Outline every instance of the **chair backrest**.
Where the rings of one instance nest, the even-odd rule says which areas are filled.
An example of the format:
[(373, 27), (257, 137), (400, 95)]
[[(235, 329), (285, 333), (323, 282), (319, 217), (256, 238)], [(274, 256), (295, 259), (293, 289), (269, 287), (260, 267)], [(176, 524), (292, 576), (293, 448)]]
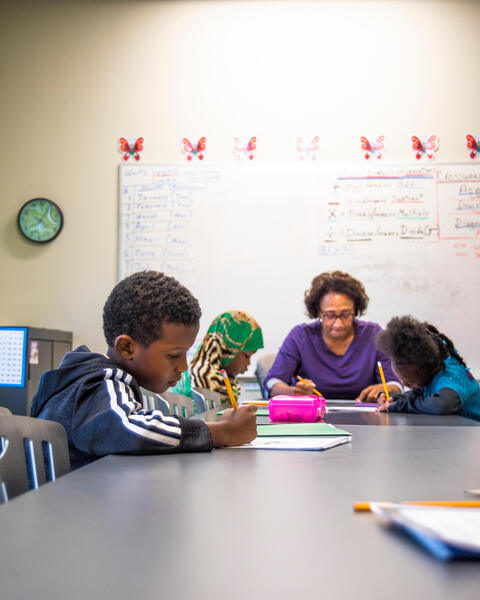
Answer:
[(192, 388), (191, 393), (192, 391), (192, 397), (194, 402), (194, 406), (196, 410), (196, 413), (201, 413), (207, 410), (207, 402), (205, 396), (199, 391)]
[(203, 398), (205, 405), (205, 410), (221, 407), (222, 405), (222, 400), (220, 394), (214, 391), (204, 388), (194, 387), (194, 391), (201, 394)]
[(141, 387), (144, 409), (148, 411), (155, 410), (159, 410), (165, 415), (191, 416), (196, 413), (202, 413), (210, 408), (214, 408), (221, 405), (221, 397), (215, 392), (199, 388), (195, 389), (192, 388), (192, 398), (173, 392), (164, 392), (160, 395)]
[(0, 406), (0, 416), (11, 415), (12, 415), (12, 412), (6, 407)]
[(262, 395), (265, 399), (268, 397), (264, 390), (263, 384), (267, 374), (273, 363), (276, 357), (277, 353), (273, 353), (269, 354), (266, 354), (262, 356), (257, 360), (255, 372), (256, 377), (261, 389)]
[(168, 416), (172, 414), (172, 412), (169, 404), (167, 400), (166, 400), (160, 395), (155, 393), (153, 408), (161, 411), (163, 415)]
[(171, 408), (171, 414), (182, 417), (189, 417), (195, 414), (195, 410), (194, 406), (193, 399), (187, 396), (168, 391), (162, 393), (162, 397), (170, 404)]
[(60, 476), (70, 471), (70, 462), (66, 432), (61, 424), (41, 419), (15, 415), (0, 417), (0, 502), (4, 502), (26, 491), (37, 488), (45, 482), (54, 480)]
[(166, 416), (172, 415), (169, 403), (161, 396), (145, 388), (140, 388), (142, 393), (143, 402), (143, 406), (146, 411), (159, 410)]

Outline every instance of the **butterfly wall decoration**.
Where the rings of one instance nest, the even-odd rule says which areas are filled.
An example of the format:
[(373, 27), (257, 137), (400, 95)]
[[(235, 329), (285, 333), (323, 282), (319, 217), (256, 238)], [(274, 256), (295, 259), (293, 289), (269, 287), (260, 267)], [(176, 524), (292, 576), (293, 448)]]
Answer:
[(199, 160), (204, 160), (204, 152), (206, 149), (206, 137), (201, 137), (198, 141), (196, 145), (194, 145), (186, 138), (182, 138), (183, 146), (183, 151), (186, 155), (186, 160), (191, 161), (195, 155)]
[(430, 135), (426, 140), (422, 138), (422, 139), (416, 136), (412, 136), (412, 149), (416, 152), (415, 156), (417, 160), (421, 160), (422, 156), (426, 156), (430, 159), (433, 159), (437, 150), (439, 146), (439, 140), (437, 135)]
[(480, 147), (480, 136), (476, 135), (467, 134), (466, 137), (466, 146), (469, 151), (469, 155), (472, 160), (475, 159)]
[(129, 160), (133, 156), (137, 162), (140, 160), (140, 153), (143, 149), (144, 138), (142, 137), (137, 138), (136, 141), (122, 137), (119, 140), (119, 150), (123, 155), (123, 160), (125, 161)]
[(233, 138), (233, 150), (235, 157), (239, 160), (247, 158), (250, 160), (254, 160), (254, 153), (256, 149), (256, 142), (257, 138), (255, 136), (250, 138), (247, 142), (245, 142), (236, 137)]
[(360, 137), (362, 151), (364, 152), (364, 158), (368, 160), (372, 155), (376, 155), (377, 159), (382, 159), (382, 152), (384, 148), (384, 135), (380, 135), (372, 144), (365, 136)]
[(319, 136), (315, 136), (310, 142), (305, 142), (302, 137), (296, 137), (296, 148), (298, 152), (299, 159), (302, 160), (310, 158), (312, 160), (316, 160), (318, 154), (319, 148)]

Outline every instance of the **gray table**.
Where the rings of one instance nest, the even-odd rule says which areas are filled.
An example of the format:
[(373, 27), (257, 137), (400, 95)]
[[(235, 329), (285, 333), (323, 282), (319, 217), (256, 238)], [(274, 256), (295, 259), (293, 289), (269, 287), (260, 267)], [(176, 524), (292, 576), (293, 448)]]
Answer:
[[(371, 425), (394, 426), (404, 425), (415, 426), (461, 426), (476, 427), (480, 425), (479, 422), (457, 415), (436, 415), (397, 413), (352, 412), (344, 412), (330, 413), (326, 415), (324, 420), (335, 425)], [(259, 417), (259, 423), (261, 418)]]
[[(402, 426), (430, 426), (441, 427), (445, 426), (476, 427), (480, 426), (480, 422), (457, 415), (438, 415), (394, 413), (355, 412), (353, 410), (350, 412), (334, 412), (326, 415), (324, 421), (339, 426), (355, 425)], [(218, 409), (210, 409), (210, 410), (195, 416), (205, 421), (214, 421), (219, 419), (217, 415)], [(268, 416), (257, 416), (257, 424), (269, 424), (270, 420)]]
[(351, 510), (354, 500), (463, 499), (463, 490), (480, 487), (480, 429), (476, 427), (369, 427), (353, 425), (351, 443), (323, 452), (283, 452), (223, 449), (204, 454), (135, 457), (110, 456), (0, 506), (0, 575), (2, 600), (38, 598), (48, 600), (159, 598), (170, 600), (276, 600), (307, 599), (456, 600), (478, 597), (480, 586), (479, 562), (441, 563), (429, 555), (402, 533), (382, 527), (370, 513), (356, 514)]

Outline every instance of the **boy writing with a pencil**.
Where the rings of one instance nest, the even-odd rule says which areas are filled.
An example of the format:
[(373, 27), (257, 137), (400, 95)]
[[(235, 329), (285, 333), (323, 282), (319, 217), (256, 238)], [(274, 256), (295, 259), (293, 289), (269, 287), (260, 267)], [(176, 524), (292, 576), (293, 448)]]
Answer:
[(67, 432), (72, 470), (108, 454), (162, 454), (176, 452), (208, 451), (215, 447), (238, 445), (249, 442), (256, 437), (255, 407), (248, 406), (226, 411), (219, 422), (205, 423), (199, 420), (163, 415), (159, 410), (145, 411), (142, 406), (141, 386), (159, 394), (176, 384), (187, 367), (186, 353), (197, 336), (201, 311), (197, 301), (189, 291), (174, 279), (158, 272), (145, 271), (131, 275), (116, 285), (105, 303), (103, 317), (104, 332), (108, 346), (106, 355), (90, 352), (86, 345), (66, 354), (58, 369), (46, 372), (42, 377), (31, 407), (31, 416), (60, 422)]

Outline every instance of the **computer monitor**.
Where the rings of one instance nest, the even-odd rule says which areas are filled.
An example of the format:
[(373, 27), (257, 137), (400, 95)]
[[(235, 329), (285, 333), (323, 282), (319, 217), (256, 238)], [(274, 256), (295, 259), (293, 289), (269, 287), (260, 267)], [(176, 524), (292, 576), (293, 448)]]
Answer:
[(23, 387), (25, 383), (27, 352), (27, 327), (16, 327), (0, 326), (0, 387)]

